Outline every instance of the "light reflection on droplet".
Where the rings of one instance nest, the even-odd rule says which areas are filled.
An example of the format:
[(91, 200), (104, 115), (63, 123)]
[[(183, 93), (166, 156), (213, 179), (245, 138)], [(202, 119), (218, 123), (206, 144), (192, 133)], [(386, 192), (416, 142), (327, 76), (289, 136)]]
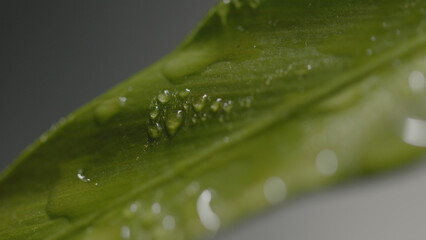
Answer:
[(268, 202), (273, 204), (281, 202), (285, 199), (287, 191), (287, 187), (285, 183), (281, 178), (277, 177), (270, 177), (264, 184), (263, 189), (264, 195)]
[(421, 147), (426, 147), (426, 121), (419, 119), (410, 118), (406, 118), (404, 122), (403, 134), (402, 138), (404, 142), (411, 145)]
[(217, 231), (219, 228), (221, 223), (219, 218), (212, 210), (210, 206), (210, 202), (212, 198), (212, 194), (210, 190), (204, 190), (199, 197), (197, 201), (197, 211), (201, 222), (206, 229), (212, 231)]
[(175, 220), (173, 216), (169, 215), (168, 215), (164, 217), (162, 221), (162, 225), (165, 230), (173, 230), (175, 227)]
[(127, 226), (122, 226), (121, 229), (121, 237), (124, 239), (129, 239), (130, 237), (131, 231), (130, 233), (130, 228)]
[(92, 180), (88, 178), (84, 175), (83, 174), (83, 170), (81, 169), (79, 169), (77, 175), (77, 176), (81, 181), (85, 182), (89, 182)]
[(121, 106), (124, 106), (127, 100), (127, 98), (125, 97), (119, 97), (119, 101)]
[(322, 149), (318, 154), (315, 159), (317, 171), (322, 174), (328, 176), (335, 174), (338, 168), (338, 158), (335, 152), (329, 149)]
[(152, 205), (151, 209), (154, 214), (159, 214), (161, 211), (161, 207), (160, 203), (157, 202)]
[(425, 78), (422, 72), (418, 71), (419, 70), (415, 70), (411, 72), (408, 79), (410, 88), (413, 92), (420, 92), (424, 90), (425, 86)]

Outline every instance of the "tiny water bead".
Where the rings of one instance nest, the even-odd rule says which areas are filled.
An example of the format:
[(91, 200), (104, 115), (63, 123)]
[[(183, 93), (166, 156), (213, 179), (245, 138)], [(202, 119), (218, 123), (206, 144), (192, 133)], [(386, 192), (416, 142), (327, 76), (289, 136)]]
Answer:
[(329, 149), (322, 149), (317, 155), (315, 160), (317, 171), (322, 174), (326, 176), (331, 176), (335, 174), (338, 168), (338, 158), (335, 152)]
[(211, 111), (215, 113), (216, 112), (219, 110), (222, 99), (221, 98), (217, 98), (219, 99), (215, 99), (217, 100), (213, 102), (210, 107)]
[(422, 92), (424, 89), (426, 84), (425, 83), (425, 78), (422, 72), (421, 72), (417, 70), (413, 70), (409, 75), (408, 81), (410, 89), (414, 92), (419, 93), (417, 92)]
[(233, 107), (233, 104), (231, 100), (224, 102), (222, 107), (223, 109), (226, 113), (230, 113)]
[(373, 50), (369, 48), (366, 50), (366, 55), (368, 56), (372, 56), (373, 54)]
[(170, 90), (164, 90), (164, 91), (159, 93), (158, 96), (158, 100), (162, 103), (164, 104), (165, 103), (169, 102), (171, 97), (171, 95), (169, 91)]
[(426, 121), (424, 120), (412, 118), (406, 118), (404, 122), (404, 124), (402, 138), (404, 142), (410, 145), (420, 147), (426, 147)]
[(162, 134), (163, 130), (162, 126), (158, 123), (152, 123), (154, 124), (150, 124), (148, 128), (148, 133), (151, 138), (155, 139), (159, 138)]
[(277, 177), (273, 176), (275, 177), (270, 177), (264, 184), (263, 189), (264, 195), (266, 199), (269, 203), (274, 204), (281, 202), (285, 199), (287, 192), (287, 187), (285, 183), (281, 178)]
[(211, 191), (206, 189), (202, 192), (197, 200), (197, 209), (198, 215), (202, 224), (207, 230), (215, 232), (215, 231), (219, 230), (221, 223), (220, 219), (219, 218), (214, 211), (210, 208), (210, 203), (212, 199), (212, 195)]
[(170, 135), (174, 135), (182, 123), (183, 119), (183, 112), (182, 110), (178, 110), (177, 112), (169, 114), (166, 119), (166, 126), (167, 130)]

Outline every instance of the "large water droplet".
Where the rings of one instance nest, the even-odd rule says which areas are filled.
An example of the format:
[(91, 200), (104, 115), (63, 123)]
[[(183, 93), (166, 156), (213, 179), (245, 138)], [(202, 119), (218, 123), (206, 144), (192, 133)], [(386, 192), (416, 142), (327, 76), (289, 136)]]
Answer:
[(162, 134), (163, 129), (161, 125), (158, 123), (153, 123), (148, 126), (148, 133), (151, 138), (155, 139), (159, 138)]
[(115, 98), (114, 99), (110, 99), (103, 102), (98, 105), (94, 111), (95, 116), (95, 120), (98, 124), (102, 124), (106, 122), (120, 111), (121, 104), (119, 100)]
[(167, 130), (170, 135), (174, 135), (182, 123), (183, 118), (183, 114), (182, 110), (178, 110), (177, 112), (169, 114), (166, 119), (166, 126)]
[(182, 90), (178, 93), (179, 97), (183, 98), (187, 97), (190, 93), (190, 89), (186, 89)]
[(122, 226), (121, 229), (121, 237), (124, 239), (130, 239), (131, 231), (130, 233), (130, 228), (127, 226)]
[(210, 108), (212, 111), (213, 112), (217, 112), (219, 110), (222, 99), (221, 98), (217, 98), (219, 99), (215, 99), (217, 100), (211, 104)]
[(151, 209), (154, 214), (158, 214), (161, 213), (161, 204), (157, 202), (156, 202), (152, 205)]
[(122, 96), (121, 96), (118, 98), (121, 106), (124, 106), (127, 100), (127, 98)]
[(206, 229), (212, 231), (217, 231), (220, 227), (221, 222), (220, 221), (219, 217), (213, 211), (210, 206), (210, 203), (212, 199), (212, 194), (210, 190), (204, 190), (199, 197), (197, 201), (197, 211), (201, 222)]

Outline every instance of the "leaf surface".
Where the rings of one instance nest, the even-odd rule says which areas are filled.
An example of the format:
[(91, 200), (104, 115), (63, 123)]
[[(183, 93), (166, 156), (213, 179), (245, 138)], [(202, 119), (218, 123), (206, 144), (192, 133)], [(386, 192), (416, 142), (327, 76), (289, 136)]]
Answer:
[(195, 239), (207, 236), (292, 197), (346, 180), (391, 169), (420, 158), (426, 154), (426, 91), (424, 73), (426, 69), (426, 3), (422, 1), (399, 1), (339, 0), (317, 1), (291, 0), (233, 0), (220, 2), (179, 48), (158, 62), (102, 95), (62, 120), (23, 153), (2, 175), (0, 185), (0, 237), (6, 239)]

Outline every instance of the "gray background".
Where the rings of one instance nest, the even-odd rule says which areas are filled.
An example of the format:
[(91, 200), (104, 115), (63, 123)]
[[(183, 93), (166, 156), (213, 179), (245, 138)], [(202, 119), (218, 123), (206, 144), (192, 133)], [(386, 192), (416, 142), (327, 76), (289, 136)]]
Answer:
[[(4, 169), (20, 152), (59, 119), (131, 75), (153, 63), (177, 46), (217, 0), (209, 0), (103, 1), (36, 1), (2, 0), (0, 4), (0, 133), (0, 170)], [(397, 173), (391, 173), (373, 179), (350, 183), (341, 187), (302, 197), (282, 207), (276, 208), (254, 219), (244, 222), (235, 228), (217, 236), (221, 240), (293, 239), (302, 240), (317, 239), (369, 239), (373, 240), (426, 239), (426, 163), (417, 164)]]

